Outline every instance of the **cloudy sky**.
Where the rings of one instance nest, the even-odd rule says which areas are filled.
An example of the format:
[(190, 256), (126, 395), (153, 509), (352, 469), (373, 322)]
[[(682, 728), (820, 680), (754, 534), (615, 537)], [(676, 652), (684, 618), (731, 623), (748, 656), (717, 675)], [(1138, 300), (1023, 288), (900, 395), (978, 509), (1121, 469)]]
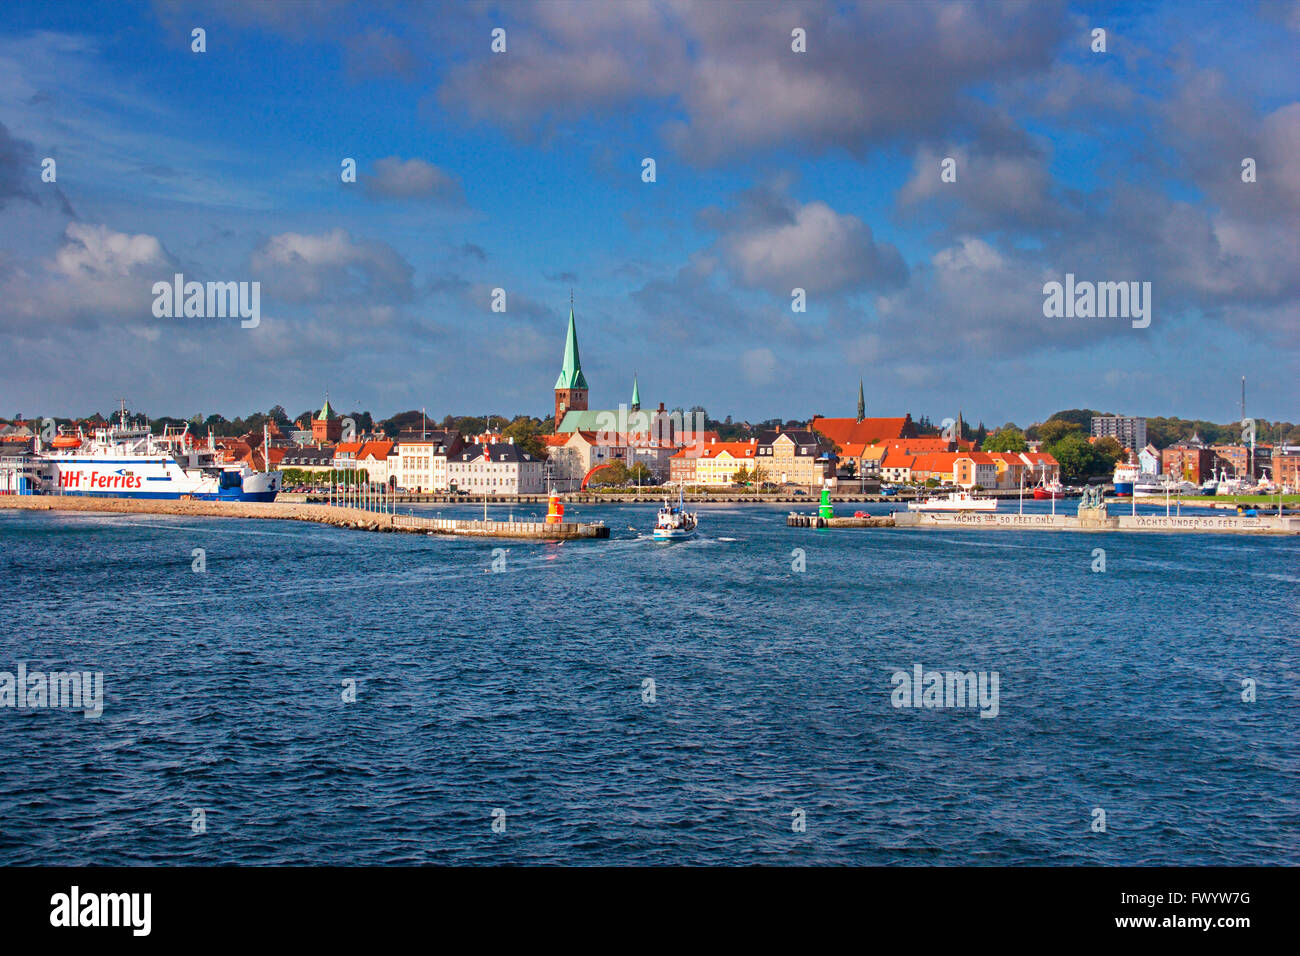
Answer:
[[(1300, 421), (1300, 3), (865, 3), (577, 2), (433, 4), (370, 2), (6, 2), (0, 22), (0, 342), (7, 359), (0, 383), (0, 415), (73, 415), (111, 408), (118, 396), (153, 414), (245, 414), (281, 403), (295, 413), (329, 393), (338, 405), (386, 414), (425, 405), (431, 414), (548, 413), (572, 288), (593, 407), (627, 401), (635, 370), (644, 400), (754, 419), (852, 413), (861, 377), (870, 413), (1028, 422), (1067, 406), (1233, 420), (1246, 374), (1251, 415)], [(262, 322), (252, 330), (231, 319), (155, 318), (152, 285), (179, 272), (196, 281), (260, 281)], [(1151, 282), (1152, 323), (1139, 330), (1125, 318), (1045, 319), (1043, 285), (1069, 273), (1081, 280)], [(356, 160), (357, 182), (341, 181), (343, 159)], [(206, 53), (191, 50), (193, 28), (206, 30)], [(806, 312), (791, 310), (793, 288), (806, 290)], [(956, 182), (940, 180), (944, 159), (955, 160)], [(506, 52), (491, 51), (495, 28), (505, 29)], [(495, 288), (505, 289), (506, 312), (491, 310)], [(55, 160), (56, 182), (41, 180), (45, 158)], [(806, 53), (791, 50), (796, 27), (806, 34)], [(1106, 52), (1093, 52), (1095, 29), (1105, 29)], [(643, 182), (644, 159), (654, 159), (656, 182)], [(1243, 182), (1244, 159), (1254, 160), (1256, 182)]]

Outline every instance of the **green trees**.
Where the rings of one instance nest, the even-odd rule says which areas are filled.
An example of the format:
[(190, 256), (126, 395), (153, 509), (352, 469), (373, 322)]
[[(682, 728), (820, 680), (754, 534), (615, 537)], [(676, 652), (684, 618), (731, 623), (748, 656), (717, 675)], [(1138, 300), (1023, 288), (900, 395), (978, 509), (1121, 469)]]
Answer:
[(1080, 481), (1109, 474), (1122, 451), (1114, 440), (1102, 439), (1095, 443), (1090, 443), (1086, 434), (1076, 427), (1067, 431), (1057, 441), (1045, 443), (1043, 450), (1052, 455), (1060, 465), (1062, 478), (1067, 481)]
[(981, 446), (985, 451), (1006, 452), (1021, 452), (1026, 451), (1028, 447), (1024, 434), (1013, 426), (1002, 428), (989, 437)]
[(1061, 419), (1052, 418), (1037, 427), (1038, 438), (1045, 443), (1052, 444), (1060, 441), (1071, 433), (1084, 434), (1083, 427), (1076, 423)]
[(541, 436), (547, 432), (540, 421), (527, 416), (522, 415), (515, 418), (502, 432), (503, 437), (508, 439), (513, 438), (515, 444), (520, 447), (522, 451), (535, 457), (541, 457), (542, 451), (542, 445)]
[(615, 460), (608, 465), (595, 472), (591, 477), (590, 484), (601, 486), (620, 486), (628, 483), (629, 475), (629, 470), (624, 462), (620, 460)]

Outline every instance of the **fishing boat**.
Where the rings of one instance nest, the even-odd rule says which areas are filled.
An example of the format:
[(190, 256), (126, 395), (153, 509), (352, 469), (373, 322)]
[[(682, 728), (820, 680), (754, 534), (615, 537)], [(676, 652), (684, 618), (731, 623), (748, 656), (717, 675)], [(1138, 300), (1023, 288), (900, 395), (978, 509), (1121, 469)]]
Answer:
[(997, 500), (993, 498), (976, 498), (968, 492), (961, 491), (950, 493), (944, 496), (933, 496), (908, 503), (908, 509), (914, 511), (973, 512), (991, 512), (997, 509)]
[(659, 509), (652, 537), (658, 541), (677, 541), (689, 539), (695, 536), (698, 523), (697, 513), (685, 511), (683, 504), (682, 489), (679, 485), (679, 500), (677, 506), (672, 506), (668, 498), (664, 499), (663, 506)]
[(1059, 500), (1065, 498), (1065, 493), (1064, 486), (1058, 481), (1042, 482), (1033, 488), (1033, 498), (1036, 500)]

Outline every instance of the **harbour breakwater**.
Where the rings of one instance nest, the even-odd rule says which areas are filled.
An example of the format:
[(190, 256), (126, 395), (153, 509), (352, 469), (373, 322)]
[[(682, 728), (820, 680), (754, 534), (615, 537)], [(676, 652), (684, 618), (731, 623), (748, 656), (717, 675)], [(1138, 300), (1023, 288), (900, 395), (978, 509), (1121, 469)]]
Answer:
[(836, 528), (891, 527), (917, 529), (936, 528), (949, 529), (953, 528), (1109, 532), (1165, 532), (1260, 534), (1300, 534), (1300, 516), (1178, 515), (1109, 515), (1105, 513), (1085, 513), (1079, 516), (1062, 514), (1005, 514), (974, 512), (896, 512), (891, 515), (860, 518), (838, 517), (825, 518), (812, 514), (790, 514), (787, 519), (788, 527)]
[(609, 527), (599, 523), (568, 523), (549, 524), (539, 521), (473, 521), (376, 512), (357, 508), (285, 502), (240, 502), (64, 496), (7, 496), (0, 496), (0, 508), (20, 510), (126, 514), (154, 514), (188, 516), (307, 521), (347, 529), (377, 532), (397, 532), (496, 538), (552, 540), (600, 539), (609, 538)]

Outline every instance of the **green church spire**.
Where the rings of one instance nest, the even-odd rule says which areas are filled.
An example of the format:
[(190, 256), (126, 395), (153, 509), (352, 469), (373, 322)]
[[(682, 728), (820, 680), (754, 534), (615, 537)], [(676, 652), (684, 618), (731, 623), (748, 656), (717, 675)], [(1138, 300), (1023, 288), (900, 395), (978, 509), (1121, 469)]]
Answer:
[(641, 402), (639, 395), (639, 388), (636, 374), (634, 373), (634, 383), (632, 392), (631, 407), (632, 410), (639, 410)]
[(857, 407), (857, 420), (862, 421), (865, 417), (865, 401), (862, 381), (860, 378), (859, 393)]
[(571, 305), (563, 365), (554, 389), (571, 389), (576, 388), (587, 389), (588, 385), (581, 369), (572, 301)]

